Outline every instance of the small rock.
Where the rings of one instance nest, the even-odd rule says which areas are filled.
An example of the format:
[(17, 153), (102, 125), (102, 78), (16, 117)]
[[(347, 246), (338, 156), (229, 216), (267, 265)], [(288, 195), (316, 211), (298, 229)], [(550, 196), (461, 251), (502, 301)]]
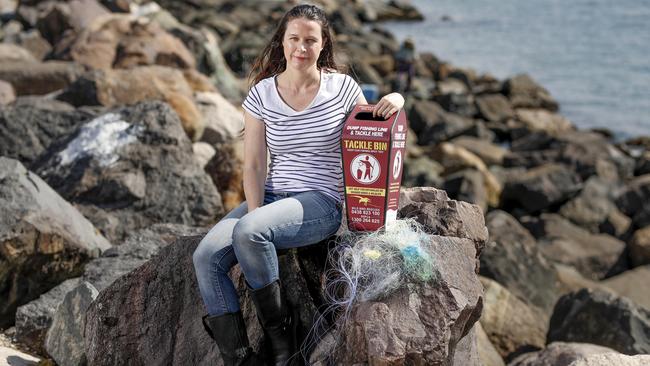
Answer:
[(70, 62), (58, 61), (49, 61), (45, 62), (33, 62), (27, 68), (23, 62), (0, 62), (0, 78), (12, 84), (17, 95), (41, 95), (60, 90), (65, 88), (82, 75), (85, 69), (79, 65)]
[(607, 279), (601, 282), (602, 285), (621, 296), (627, 297), (638, 305), (650, 310), (650, 285), (647, 280), (650, 279), (650, 265), (644, 265), (624, 272), (616, 276)]
[(216, 154), (216, 150), (209, 143), (203, 142), (196, 142), (192, 144), (192, 148), (196, 162), (198, 163), (201, 168), (205, 168), (205, 167), (212, 157)]
[(0, 106), (4, 106), (10, 104), (14, 102), (16, 98), (15, 92), (12, 85), (4, 80), (0, 80)]
[[(582, 360), (586, 357), (599, 354), (616, 353), (613, 349), (601, 346), (585, 343), (552, 342), (546, 346), (543, 350), (524, 354), (519, 356), (507, 365), (510, 366), (538, 366), (545, 365), (552, 366), (566, 366), (573, 365), (573, 362)], [(618, 363), (610, 365), (620, 365)]]
[(513, 106), (519, 108), (543, 108), (552, 111), (558, 111), (558, 103), (551, 97), (549, 92), (530, 78), (530, 76), (526, 74), (521, 74), (506, 80), (503, 87), (503, 91), (506, 96), (508, 96)]
[(616, 203), (622, 212), (632, 218), (634, 224), (638, 227), (650, 226), (650, 205), (646, 204), (650, 201), (650, 174), (648, 174), (633, 179), (633, 180), (627, 183), (616, 201)]
[(636, 231), (633, 236), (629, 244), (629, 256), (631, 261), (634, 266), (638, 266), (648, 264), (650, 264), (650, 225), (644, 228)]
[(82, 281), (77, 287), (66, 295), (63, 301), (59, 306), (53, 319), (51, 327), (47, 333), (45, 346), (50, 356), (60, 365), (86, 365), (84, 349), (84, 343), (83, 332), (85, 324), (85, 314), (88, 307), (98, 295), (98, 290), (88, 282)]
[(480, 157), (486, 165), (503, 165), (503, 159), (507, 151), (507, 150), (495, 144), (480, 138), (465, 136), (460, 136), (450, 141), (454, 144), (462, 147)]
[(23, 65), (28, 64), (37, 63), (38, 61), (29, 51), (24, 48), (14, 44), (6, 43), (0, 43), (0, 64), (7, 64), (14, 63)]
[(47, 331), (51, 324), (58, 307), (63, 301), (67, 293), (73, 290), (79, 283), (79, 278), (74, 278), (66, 280), (52, 289), (43, 294), (37, 299), (18, 307), (16, 314), (15, 326), (16, 332), (15, 337), (17, 341), (31, 346), (40, 354), (47, 354), (45, 347), (45, 340)]
[(575, 127), (565, 118), (558, 114), (552, 113), (543, 109), (525, 109), (521, 108), (516, 110), (516, 116), (519, 121), (523, 122), (526, 127), (531, 131), (542, 131), (552, 136), (561, 134), (575, 129)]
[(415, 158), (408, 158), (404, 160), (404, 167), (402, 181), (402, 187), (429, 187), (442, 188), (443, 182), (441, 175), (444, 169), (439, 163), (427, 157), (422, 156)]
[(445, 181), (442, 188), (454, 199), (475, 204), (480, 207), (483, 212), (486, 212), (488, 207), (487, 200), (487, 194), (482, 174), (478, 171), (473, 169), (465, 169), (452, 174), (445, 177)]
[(196, 104), (205, 122), (205, 128), (201, 140), (212, 145), (229, 142), (234, 139), (240, 137), (243, 133), (244, 126), (242, 117), (243, 113), (229, 102), (219, 93), (197, 93), (195, 97)]
[(499, 181), (492, 175), (483, 161), (479, 157), (467, 150), (459, 146), (446, 142), (435, 146), (434, 148), (430, 149), (429, 156), (434, 160), (440, 163), (445, 169), (444, 174), (448, 175), (464, 169), (469, 168), (479, 171), (482, 177), (486, 193), (487, 204), (493, 207), (498, 207), (502, 191), (502, 187)]

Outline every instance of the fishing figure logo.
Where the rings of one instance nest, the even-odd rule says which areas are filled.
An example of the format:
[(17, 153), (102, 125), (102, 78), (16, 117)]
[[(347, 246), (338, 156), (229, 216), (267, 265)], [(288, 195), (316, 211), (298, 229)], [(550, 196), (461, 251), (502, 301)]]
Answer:
[(373, 156), (369, 154), (363, 153), (357, 155), (352, 161), (350, 166), (353, 178), (359, 183), (367, 185), (375, 182), (379, 177), (381, 170), (380, 164), (378, 160)]
[(379, 207), (379, 206), (371, 204), (371, 199), (370, 197), (366, 197), (355, 195), (354, 196), (350, 196), (359, 199), (358, 204), (362, 204), (367, 207), (368, 206), (375, 207)]

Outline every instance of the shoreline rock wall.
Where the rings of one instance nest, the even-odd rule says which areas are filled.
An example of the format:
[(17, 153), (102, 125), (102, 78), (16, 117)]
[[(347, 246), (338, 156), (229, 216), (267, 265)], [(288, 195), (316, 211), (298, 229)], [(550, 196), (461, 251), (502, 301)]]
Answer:
[[(140, 234), (157, 224), (200, 226), (202, 232), (243, 199), (242, 180), (241, 101), (247, 91), (250, 66), (284, 12), (292, 5), (287, 2), (211, 0), (199, 1), (82, 0), (0, 1), (0, 161), (5, 165), (0, 198), (9, 197), (0, 231), (0, 288), (9, 300), (0, 304), (0, 328), (16, 325), (15, 334), (42, 356), (60, 359), (73, 349), (83, 349), (98, 360), (112, 345), (101, 331), (46, 347), (45, 334), (71, 286), (55, 287), (68, 278), (87, 281), (99, 291), (97, 298), (107, 302), (107, 293), (121, 293), (123, 284), (142, 275), (171, 252), (187, 250), (197, 239), (182, 239), (155, 258), (150, 238), (194, 232), (189, 229), (170, 230), (173, 234)], [(454, 248), (448, 255), (464, 253), (464, 258), (445, 264), (469, 277), (457, 309), (437, 309), (433, 294), (415, 314), (425, 324), (420, 336), (410, 339), (399, 320), (404, 303), (364, 304), (354, 315), (347, 355), (340, 363), (409, 361), (448, 364), (475, 363), (480, 358), (526, 365), (538, 359), (556, 360), (571, 352), (579, 362), (599, 356), (597, 348), (558, 345), (560, 341), (594, 343), (622, 353), (646, 352), (641, 332), (623, 332), (614, 344), (589, 331), (599, 313), (589, 313), (602, 304), (619, 317), (609, 327), (631, 323), (645, 328), (649, 289), (643, 277), (650, 259), (650, 185), (650, 137), (615, 142), (610, 132), (579, 130), (558, 112), (560, 107), (546, 89), (524, 74), (501, 80), (452, 65), (429, 52), (419, 52), (415, 61), (415, 75), (405, 101), (410, 123), (403, 186), (419, 187), (402, 196), (403, 215), (415, 218), (431, 229), (437, 249)], [(330, 17), (340, 62), (362, 84), (375, 84), (383, 95), (396, 87), (395, 54), (401, 45), (377, 21), (422, 19), (417, 10), (404, 1), (362, 0), (354, 1), (317, 1)], [(160, 356), (159, 361), (207, 362), (217, 355), (215, 347), (206, 342), (187, 352), (202, 335), (195, 318), (163, 341), (174, 341), (174, 352)], [(317, 294), (320, 280), (313, 252), (282, 257), (304, 294)], [(200, 310), (187, 267), (182, 272), (159, 273), (183, 285), (193, 303), (182, 304), (165, 297), (164, 286), (146, 295), (155, 303)], [(57, 327), (60, 338), (84, 322), (64, 316), (66, 307), (60, 309), (66, 327)], [(129, 327), (160, 326), (142, 309)], [(75, 233), (104, 238), (101, 244), (80, 240), (93, 248), (76, 249)], [(499, 310), (518, 309), (517, 329), (509, 328)], [(301, 316), (306, 328), (319, 303), (316, 295), (311, 306), (303, 304)], [(259, 349), (260, 332), (249, 310), (249, 330)], [(568, 317), (565, 309), (579, 309), (594, 316), (586, 320)], [(14, 199), (21, 187), (40, 187), (22, 200)], [(384, 334), (376, 344), (356, 334)], [(53, 214), (42, 202), (55, 202), (63, 208)], [(106, 264), (114, 273), (106, 278), (98, 274)], [(39, 217), (57, 229), (32, 224)], [(568, 332), (561, 323), (568, 322), (580, 331)], [(441, 332), (450, 336), (442, 342), (431, 334)], [(32, 302), (42, 294), (45, 305)], [(152, 344), (143, 335), (141, 344)]]

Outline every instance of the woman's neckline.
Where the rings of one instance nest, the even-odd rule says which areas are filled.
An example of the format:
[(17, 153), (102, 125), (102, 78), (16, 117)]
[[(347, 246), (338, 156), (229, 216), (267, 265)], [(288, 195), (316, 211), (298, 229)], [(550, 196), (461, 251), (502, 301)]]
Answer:
[(306, 107), (301, 110), (297, 110), (293, 108), (290, 104), (286, 102), (279, 92), (277, 80), (278, 75), (273, 76), (274, 88), (275, 92), (281, 102), (294, 113), (300, 113), (305, 111), (311, 108), (320, 94), (324, 83), (323, 77), (324, 75), (323, 69), (319, 70), (320, 77), (318, 90), (314, 96), (311, 101)]

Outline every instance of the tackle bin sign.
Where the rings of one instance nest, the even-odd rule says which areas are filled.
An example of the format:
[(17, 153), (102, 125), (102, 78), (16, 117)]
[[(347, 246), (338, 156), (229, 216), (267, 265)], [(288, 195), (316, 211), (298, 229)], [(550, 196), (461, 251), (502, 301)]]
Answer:
[(343, 127), (342, 140), (342, 158), (345, 194), (346, 213), (348, 228), (353, 231), (373, 231), (390, 224), (396, 220), (405, 149), (407, 129), (407, 117), (402, 109), (386, 119), (372, 116), (373, 105), (357, 105), (348, 116)]

